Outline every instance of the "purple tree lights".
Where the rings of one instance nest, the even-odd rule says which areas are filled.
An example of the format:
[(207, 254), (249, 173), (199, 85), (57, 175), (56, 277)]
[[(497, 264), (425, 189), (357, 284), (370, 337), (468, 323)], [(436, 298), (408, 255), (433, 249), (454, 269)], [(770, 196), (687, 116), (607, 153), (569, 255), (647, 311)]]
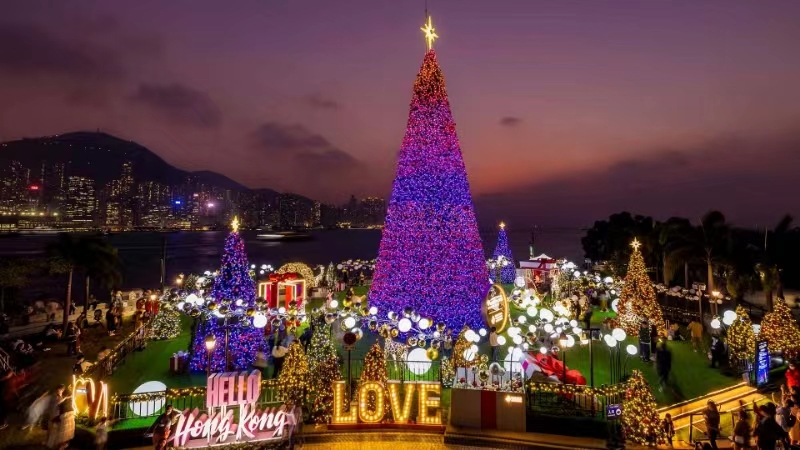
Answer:
[(500, 230), (498, 234), (498, 240), (493, 255), (494, 260), (499, 256), (504, 256), (510, 263), (502, 268), (500, 274), (500, 280), (497, 280), (497, 275), (495, 271), (490, 271), (490, 276), (495, 283), (509, 284), (514, 282), (516, 275), (515, 264), (508, 242), (507, 234), (505, 230), (505, 224), (501, 222), (499, 226)]
[(252, 306), (256, 297), (256, 288), (254, 280), (250, 277), (248, 261), (243, 239), (238, 232), (238, 219), (234, 218), (232, 225), (232, 231), (226, 239), (219, 275), (215, 279), (210, 295), (218, 302), (224, 299), (237, 300), (241, 299), (248, 306)]
[(249, 267), (243, 240), (238, 232), (238, 220), (234, 219), (231, 232), (226, 239), (219, 275), (215, 279), (207, 304), (200, 321), (197, 325), (190, 350), (191, 354), (190, 368), (194, 371), (204, 371), (209, 369), (208, 354), (205, 338), (214, 335), (216, 343), (211, 352), (211, 372), (248, 369), (255, 359), (256, 353), (264, 341), (263, 330), (252, 327), (251, 318), (245, 314), (246, 310), (254, 305), (256, 295), (255, 284), (249, 273)]
[(400, 151), (396, 175), (379, 250), (369, 303), (383, 311), (401, 311), (406, 307), (412, 307), (423, 316), (432, 317), (445, 322), (449, 328), (459, 331), (465, 323), (475, 330), (482, 326), (481, 303), (489, 287), (487, 272), (464, 164), (446, 92), (444, 78), (434, 52), (431, 48), (426, 54), (414, 85), (407, 128)]

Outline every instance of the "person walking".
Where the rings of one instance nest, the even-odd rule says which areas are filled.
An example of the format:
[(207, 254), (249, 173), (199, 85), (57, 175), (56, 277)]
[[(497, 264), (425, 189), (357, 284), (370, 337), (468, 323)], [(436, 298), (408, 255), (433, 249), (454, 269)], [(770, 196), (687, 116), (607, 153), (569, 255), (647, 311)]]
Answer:
[(114, 312), (114, 308), (108, 308), (105, 315), (106, 322), (106, 326), (109, 336), (114, 336), (117, 328), (115, 315)]
[(489, 341), (491, 348), (491, 356), (492, 362), (497, 362), (498, 352), (499, 347), (498, 336), (496, 329), (496, 327), (492, 327), (490, 333), (489, 337)]
[(642, 361), (646, 362), (650, 362), (651, 338), (651, 332), (649, 324), (647, 319), (641, 321), (639, 331), (639, 345), (640, 353)]
[(694, 351), (697, 352), (699, 348), (701, 351), (703, 347), (702, 343), (703, 335), (703, 325), (697, 320), (692, 320), (687, 327), (690, 333), (691, 343)]
[(719, 367), (723, 359), (725, 351), (725, 347), (720, 338), (713, 336), (712, 341), (710, 352), (711, 356), (711, 368), (715, 368)]
[(738, 420), (734, 429), (734, 446), (735, 450), (750, 450), (752, 447), (751, 443), (752, 429), (749, 416), (743, 406), (738, 413)]
[(670, 372), (671, 371), (672, 355), (668, 348), (666, 342), (661, 342), (656, 349), (656, 366), (659, 379), (659, 391), (663, 391), (664, 387), (666, 387)]
[(706, 407), (703, 411), (703, 415), (708, 436), (709, 436), (711, 448), (717, 450), (716, 440), (719, 435), (720, 427), (720, 416), (715, 403), (713, 400), (709, 400)]

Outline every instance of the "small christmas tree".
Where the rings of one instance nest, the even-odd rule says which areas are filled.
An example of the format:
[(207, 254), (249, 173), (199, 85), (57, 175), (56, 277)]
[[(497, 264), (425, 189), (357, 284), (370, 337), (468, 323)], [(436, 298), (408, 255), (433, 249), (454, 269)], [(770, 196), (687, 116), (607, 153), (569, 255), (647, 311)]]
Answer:
[(620, 318), (620, 324), (630, 336), (638, 333), (640, 322), (645, 318), (649, 320), (651, 324), (657, 327), (659, 334), (666, 334), (666, 329), (661, 309), (656, 299), (655, 291), (646, 270), (645, 262), (639, 249), (641, 244), (635, 239), (631, 245), (633, 247), (624, 284), (622, 288), (618, 309), (621, 313)]
[(340, 374), (338, 358), (334, 355), (316, 364), (316, 368), (313, 371), (315, 377), (314, 382), (313, 395), (314, 399), (311, 411), (311, 416), (315, 423), (322, 424), (329, 423), (332, 415), (334, 398), (333, 387), (333, 382), (340, 380)]
[(466, 325), (459, 334), (453, 349), (452, 362), (457, 371), (458, 368), (469, 368), (476, 365), (477, 355), (470, 360), (465, 359), (465, 354), (472, 345), (472, 343), (466, 339), (465, 334), (469, 329)]
[(503, 267), (500, 272), (500, 280), (497, 280), (497, 275), (496, 271), (490, 271), (490, 275), (495, 283), (510, 284), (514, 282), (516, 275), (515, 263), (511, 251), (509, 247), (507, 234), (505, 229), (505, 225), (502, 221), (499, 226), (500, 228), (498, 235), (497, 243), (492, 258), (497, 259), (500, 255), (506, 258), (509, 264)]
[(317, 324), (314, 330), (308, 349), (308, 354), (310, 365), (310, 369), (312, 373), (317, 373), (317, 366), (331, 358), (337, 359), (337, 353), (333, 342), (330, 336), (331, 332), (331, 326), (323, 322), (321, 324)]
[(622, 425), (625, 439), (641, 445), (660, 444), (664, 442), (664, 434), (654, 398), (645, 378), (639, 370), (633, 370), (632, 374), (627, 383), (625, 395), (622, 405)]
[(338, 276), (336, 268), (332, 262), (330, 262), (326, 270), (325, 275), (325, 285), (328, 289), (332, 290), (336, 288), (336, 284), (338, 280)]
[(279, 376), (278, 385), (279, 383), (280, 392), (287, 403), (304, 407), (307, 401), (312, 388), (312, 378), (307, 359), (302, 346), (298, 341), (294, 341), (290, 346), (289, 351), (285, 358), (284, 365)]
[[(369, 381), (376, 381), (383, 387), (385, 395), (384, 405), (388, 414), (390, 405), (390, 400), (388, 396), (388, 386), (387, 382), (388, 378), (384, 358), (384, 353), (379, 343), (375, 343), (370, 349), (364, 359), (364, 366), (360, 378), (360, 384)], [(367, 409), (370, 411), (375, 411), (376, 405), (376, 400), (373, 393), (370, 393), (370, 397), (367, 400)]]
[(800, 353), (800, 329), (789, 308), (782, 299), (778, 299), (774, 304), (774, 310), (766, 314), (761, 323), (761, 328), (759, 337), (767, 341), (770, 352), (783, 352), (784, 358), (788, 360), (795, 359)]
[(752, 361), (755, 356), (755, 333), (753, 329), (751, 320), (747, 312), (742, 306), (737, 306), (736, 311), (737, 317), (728, 330), (727, 335), (727, 341), (729, 352), (729, 357), (731, 361), (749, 360)]
[(162, 302), (159, 309), (158, 313), (153, 320), (149, 333), (148, 338), (152, 340), (161, 340), (172, 339), (178, 336), (181, 331), (180, 315), (173, 305), (167, 302)]

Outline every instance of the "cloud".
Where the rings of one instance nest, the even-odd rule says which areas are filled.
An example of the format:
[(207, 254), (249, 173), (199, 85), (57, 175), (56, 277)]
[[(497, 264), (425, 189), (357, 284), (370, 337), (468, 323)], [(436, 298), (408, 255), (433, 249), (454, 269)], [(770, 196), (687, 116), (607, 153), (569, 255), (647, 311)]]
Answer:
[(515, 127), (522, 123), (522, 119), (518, 117), (507, 116), (502, 118), (501, 118), (499, 122), (501, 126), (510, 127)]
[(101, 82), (117, 80), (124, 77), (124, 71), (117, 53), (108, 48), (87, 42), (76, 43), (61, 39), (29, 24), (6, 24), (0, 24), (0, 71), (23, 76), (35, 75), (64, 76), (84, 82)]
[(207, 94), (181, 84), (160, 85), (143, 83), (139, 85), (138, 90), (129, 98), (134, 102), (144, 105), (166, 118), (176, 123), (188, 125), (200, 128), (216, 128), (221, 124), (222, 114), (218, 106)]
[(484, 224), (501, 218), (527, 224), (570, 225), (589, 224), (613, 213), (625, 210), (662, 219), (672, 216), (686, 217), (695, 220), (708, 210), (715, 209), (723, 211), (730, 220), (746, 226), (774, 222), (784, 213), (800, 214), (800, 199), (790, 194), (796, 190), (796, 173), (800, 165), (800, 134), (800, 130), (760, 138), (730, 136), (669, 148), (644, 148), (637, 152), (641, 157), (622, 160), (604, 168), (566, 174), (558, 178), (509, 189), (503, 193), (476, 197), (479, 218)]
[(309, 130), (301, 124), (289, 125), (276, 122), (267, 122), (258, 127), (250, 136), (251, 146), (259, 154), (248, 157), (262, 158), (266, 156), (269, 162), (265, 169), (270, 177), (282, 190), (289, 190), (325, 200), (338, 200), (353, 192), (358, 192), (372, 181), (372, 171), (365, 170), (366, 165), (360, 160), (336, 146), (323, 136)]
[(309, 96), (305, 98), (306, 103), (313, 108), (324, 110), (338, 110), (342, 108), (342, 105), (338, 101), (323, 97), (321, 94), (317, 93)]

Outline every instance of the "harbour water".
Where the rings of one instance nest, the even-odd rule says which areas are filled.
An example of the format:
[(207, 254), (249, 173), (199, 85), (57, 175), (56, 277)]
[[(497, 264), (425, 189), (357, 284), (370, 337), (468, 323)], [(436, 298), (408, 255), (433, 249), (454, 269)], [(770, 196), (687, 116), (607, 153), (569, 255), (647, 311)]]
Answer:
[[(216, 269), (219, 265), (227, 231), (210, 232), (191, 232), (157, 233), (136, 232), (113, 234), (108, 238), (119, 251), (123, 264), (124, 279), (122, 289), (156, 287), (160, 280), (160, 262), (163, 239), (167, 246), (167, 280), (174, 280), (179, 273), (196, 273)], [(257, 232), (243, 231), (249, 260), (253, 264), (269, 264), (276, 268), (287, 262), (298, 261), (313, 265), (335, 263), (351, 258), (370, 259), (376, 258), (381, 234), (381, 230), (351, 229), (352, 230), (314, 231), (312, 240), (289, 242), (257, 240)], [(561, 228), (537, 230), (535, 250), (537, 255), (545, 253), (553, 257), (567, 257), (577, 262), (583, 260), (580, 241), (583, 231), (577, 228)], [(0, 257), (13, 255), (44, 256), (47, 245), (56, 238), (52, 236), (22, 236), (0, 240)], [(510, 230), (508, 234), (510, 245), (516, 259), (527, 259), (530, 233)], [(496, 244), (496, 232), (488, 230), (481, 233), (486, 255), (490, 256)], [(80, 281), (76, 280), (76, 295), (81, 295), (82, 289)], [(44, 285), (35, 288), (45, 289)]]

